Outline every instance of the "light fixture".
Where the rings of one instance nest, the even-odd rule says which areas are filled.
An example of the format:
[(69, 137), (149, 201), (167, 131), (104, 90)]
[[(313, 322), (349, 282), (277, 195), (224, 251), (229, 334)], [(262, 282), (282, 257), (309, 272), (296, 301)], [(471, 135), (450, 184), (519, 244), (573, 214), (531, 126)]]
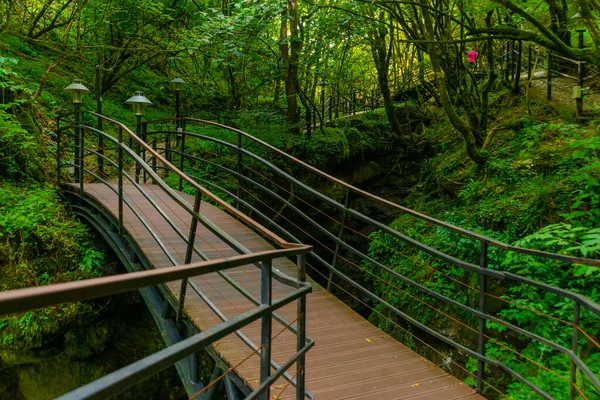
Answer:
[(170, 85), (173, 90), (176, 91), (182, 91), (186, 83), (181, 77), (177, 77), (170, 81)]
[(133, 111), (134, 115), (140, 117), (144, 115), (145, 107), (152, 104), (148, 99), (144, 96), (142, 91), (136, 91), (132, 97), (125, 101), (126, 104), (132, 104)]
[(327, 86), (327, 84), (328, 84), (326, 80), (323, 80), (318, 84), (323, 87)]
[(72, 101), (74, 104), (78, 104), (82, 103), (82, 98), (83, 94), (87, 94), (91, 91), (82, 84), (80, 79), (74, 79), (72, 83), (64, 89), (65, 93), (72, 95)]

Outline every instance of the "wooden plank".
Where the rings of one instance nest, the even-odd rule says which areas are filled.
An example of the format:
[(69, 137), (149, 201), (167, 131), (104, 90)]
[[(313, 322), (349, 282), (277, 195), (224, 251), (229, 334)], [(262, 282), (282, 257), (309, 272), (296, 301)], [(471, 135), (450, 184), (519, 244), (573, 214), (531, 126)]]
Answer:
[[(482, 399), (474, 391), (365, 320), (338, 299), (311, 280), (314, 290), (307, 298), (307, 333), (317, 344), (307, 355), (306, 366), (307, 388), (313, 392), (316, 398), (329, 399), (373, 398), (382, 399)], [(131, 185), (124, 185), (125, 196), (136, 208), (178, 263), (183, 263), (187, 244), (141, 193)], [(252, 308), (253, 304), (215, 272), (190, 279), (227, 319)], [(258, 385), (260, 358), (255, 354), (244, 361), (252, 351), (238, 336), (232, 334), (212, 346), (228, 364), (236, 367), (236, 373), (252, 388)], [(201, 213), (252, 252), (274, 248), (269, 243), (239, 221), (206, 202), (201, 203)], [(164, 268), (172, 265), (150, 233), (129, 209), (124, 209), (125, 227), (155, 268)], [(188, 234), (192, 217), (156, 185), (142, 185), (145, 191), (176, 226), (185, 238)], [(186, 293), (185, 314), (202, 331), (223, 321), (189, 286)], [(195, 245), (210, 259), (233, 256), (240, 254), (199, 223), (196, 233)], [(273, 341), (272, 358), (282, 365), (296, 350), (296, 337), (281, 324), (273, 321), (273, 336), (278, 335)], [(226, 271), (227, 276), (257, 298), (260, 294), (260, 270), (253, 264)], [(117, 214), (117, 196), (106, 185), (85, 183), (86, 194), (95, 198), (110, 212)], [(281, 378), (272, 387), (272, 395), (281, 399), (295, 397), (295, 389)], [(295, 279), (296, 265), (292, 260), (283, 259), (273, 262), (274, 267)], [(260, 323), (256, 322), (240, 331), (256, 344), (260, 343)], [(282, 308), (278, 314), (290, 321), (296, 320), (295, 303)], [(279, 282), (273, 281), (274, 299), (293, 290)], [(178, 299), (180, 282), (171, 282), (167, 286), (173, 295)], [(193, 197), (179, 193), (189, 204), (193, 204)], [(288, 373), (295, 374), (295, 365)], [(201, 260), (196, 254), (192, 260)]]

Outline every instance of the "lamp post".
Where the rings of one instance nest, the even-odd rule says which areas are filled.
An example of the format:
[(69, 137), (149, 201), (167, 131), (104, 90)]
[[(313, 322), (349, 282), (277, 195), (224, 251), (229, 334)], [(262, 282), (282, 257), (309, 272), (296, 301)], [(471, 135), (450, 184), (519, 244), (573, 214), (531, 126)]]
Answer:
[(72, 95), (72, 102), (74, 106), (75, 131), (74, 144), (74, 176), (76, 184), (77, 182), (83, 183), (83, 142), (82, 131), (80, 125), (80, 113), (83, 94), (90, 93), (89, 89), (82, 85), (80, 79), (74, 79), (72, 83), (64, 89), (65, 93)]
[(321, 94), (322, 122), (326, 121), (325, 120), (325, 87), (327, 86), (327, 82), (326, 80), (322, 80), (319, 84), (321, 87)]
[[(185, 81), (182, 78), (178, 77), (170, 81), (170, 85), (175, 94), (175, 115), (176, 119), (181, 117), (180, 112), (180, 93), (183, 89), (185, 85)], [(180, 126), (180, 122), (178, 119), (176, 122), (176, 126), (178, 127)]]
[[(136, 134), (140, 139), (141, 135), (141, 124), (142, 118), (144, 114), (146, 106), (153, 104), (144, 96), (142, 91), (136, 91), (132, 97), (125, 101), (126, 104), (131, 104), (132, 106), (134, 116), (136, 116)], [(135, 175), (135, 180), (137, 184), (139, 181), (140, 163), (136, 162)], [(140, 157), (140, 147), (139, 143), (136, 143), (135, 150), (136, 154)]]
[[(176, 127), (176, 131), (179, 132), (182, 130), (182, 125), (180, 120), (181, 116), (180, 109), (180, 93), (183, 89), (186, 83), (181, 77), (176, 77), (170, 81), (171, 88), (174, 92), (175, 96), (175, 109)], [(170, 134), (171, 133), (167, 133), (165, 146), (167, 159), (171, 163)]]

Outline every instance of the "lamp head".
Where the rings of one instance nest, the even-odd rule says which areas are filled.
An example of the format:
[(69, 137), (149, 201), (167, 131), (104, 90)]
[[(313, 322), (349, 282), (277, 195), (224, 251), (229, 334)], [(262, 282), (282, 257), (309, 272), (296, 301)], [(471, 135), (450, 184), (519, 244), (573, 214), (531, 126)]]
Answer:
[(171, 88), (175, 91), (182, 91), (186, 83), (181, 77), (177, 77), (170, 81)]
[(82, 98), (83, 94), (89, 93), (91, 91), (81, 84), (81, 79), (74, 79), (72, 83), (64, 89), (65, 93), (72, 95), (74, 105), (75, 104), (79, 104), (82, 102)]
[(327, 84), (328, 84), (326, 80), (323, 79), (319, 84), (319, 85), (323, 87), (327, 86)]
[(126, 104), (132, 104), (133, 112), (135, 116), (144, 116), (145, 107), (152, 104), (148, 99), (144, 96), (142, 91), (136, 91), (132, 97), (125, 101)]

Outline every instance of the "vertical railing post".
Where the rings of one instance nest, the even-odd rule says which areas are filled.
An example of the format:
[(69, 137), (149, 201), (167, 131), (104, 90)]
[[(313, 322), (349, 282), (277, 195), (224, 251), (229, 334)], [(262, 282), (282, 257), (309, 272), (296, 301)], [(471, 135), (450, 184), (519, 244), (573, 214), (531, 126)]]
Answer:
[(123, 131), (122, 127), (119, 127), (118, 130), (118, 192), (118, 208), (119, 230), (119, 234), (122, 238), (124, 232), (123, 231), (123, 168), (123, 139), (122, 135)]
[[(97, 159), (99, 176), (104, 178), (104, 136), (100, 133), (103, 129), (103, 120), (99, 115), (97, 118), (98, 140), (98, 154)], [(100, 65), (96, 65), (96, 94), (97, 114), (102, 114), (101, 90), (102, 88), (101, 80)]]
[[(136, 115), (136, 135), (138, 139), (142, 137), (141, 130), (141, 119), (142, 117), (138, 115), (137, 117)], [(135, 161), (135, 182), (139, 184), (140, 171), (141, 165), (139, 162)], [(136, 141), (134, 145), (135, 145), (135, 152), (138, 157), (142, 157), (140, 153), (141, 149), (139, 142)]]
[(85, 135), (84, 129), (80, 128), (79, 131), (80, 138), (79, 155), (79, 190), (80, 198), (83, 198), (84, 188), (84, 153), (85, 145), (84, 141)]
[(75, 110), (74, 119), (75, 126), (74, 133), (74, 182), (79, 183), (79, 169), (80, 145), (80, 104), (75, 102), (74, 106)]
[[(340, 223), (340, 226), (337, 237), (340, 241), (342, 239), (345, 227), (345, 223), (350, 197), (350, 189), (347, 188), (344, 201), (344, 207)], [(339, 257), (340, 246), (339, 242), (336, 242), (332, 264), (332, 268), (336, 268), (337, 261)], [(326, 290), (330, 292), (331, 285), (333, 277), (333, 271), (330, 271), (327, 283), (327, 287)]]
[[(198, 220), (196, 215), (199, 214), (201, 205), (202, 193), (199, 189), (196, 192), (193, 209), (194, 213), (192, 217), (187, 243), (186, 252), (184, 260), (184, 266), (190, 263), (192, 258), (196, 234)], [(179, 295), (179, 301), (176, 316), (176, 321), (180, 320), (185, 300), (185, 295), (187, 287), (187, 278), (182, 279)]]
[(552, 83), (551, 79), (552, 71), (551, 73), (552, 64), (551, 62), (552, 58), (552, 54), (550, 49), (547, 49), (547, 100), (551, 100), (552, 98)]
[[(574, 354), (578, 356), (578, 335), (580, 316), (580, 307), (579, 303), (575, 299), (574, 306), (573, 324), (572, 341), (572, 345), (571, 349)], [(574, 400), (576, 395), (576, 385), (577, 367), (574, 361), (571, 359), (570, 384), (569, 400)]]
[(533, 74), (532, 70), (533, 66), (532, 55), (532, 48), (530, 44), (528, 47), (528, 81), (530, 81)]
[[(270, 374), (271, 362), (271, 348), (272, 314), (271, 308), (272, 300), (272, 282), (271, 278), (272, 272), (272, 260), (260, 262), (261, 268), (261, 305), (269, 307), (269, 311), (261, 318), (261, 342), (260, 365), (260, 384), (266, 381)], [(270, 400), (270, 386), (267, 386), (266, 390), (260, 395), (259, 399), (264, 400)]]
[(313, 130), (316, 131), (317, 127), (317, 116), (318, 112), (316, 106), (314, 106), (313, 113)]
[[(152, 170), (156, 175), (157, 173), (157, 160), (155, 155), (153, 155), (152, 158)], [(152, 148), (156, 154), (157, 150), (157, 142), (158, 136), (155, 136), (153, 141), (152, 144)], [(157, 184), (157, 183), (156, 179), (152, 178), (152, 184)], [(146, 128), (147, 130), (147, 125)]]
[(239, 211), (242, 203), (240, 203), (242, 184), (242, 179), (241, 177), (243, 160), (242, 145), (242, 136), (241, 132), (238, 132), (237, 143), (237, 175), (238, 173), (237, 182), (237, 192), (236, 207)]
[[(180, 171), (183, 172), (184, 170), (184, 165), (185, 157), (184, 159), (185, 145), (185, 134), (183, 131), (182, 127), (178, 127), (177, 130), (178, 131), (178, 135), (181, 134), (180, 143)], [(178, 186), (179, 191), (182, 191), (183, 185), (183, 177), (180, 176), (179, 179), (179, 188)]]
[[(147, 144), (147, 125), (142, 123), (141, 128), (141, 137), (144, 144)], [(147, 162), (146, 148), (144, 145), (141, 152), (142, 154), (142, 159), (146, 164)], [(145, 185), (147, 178), (147, 172), (145, 168), (143, 170), (143, 182)]]
[(56, 151), (56, 186), (59, 187), (61, 182), (61, 139), (60, 120), (61, 119), (57, 118), (56, 123), (56, 144), (57, 142)]
[[(170, 124), (167, 125), (167, 130), (165, 136), (165, 156), (166, 160), (170, 163), (172, 162), (171, 143), (171, 131)], [(169, 173), (169, 168), (165, 168), (164, 172), (164, 176), (167, 177)]]
[[(300, 352), (304, 348), (306, 340), (306, 294), (297, 300), (297, 352)], [(303, 400), (305, 396), (305, 356), (303, 355), (298, 358), (296, 365), (296, 371), (298, 371), (296, 375), (296, 400)], [(298, 282), (306, 282), (306, 254), (301, 254), (297, 256), (297, 278)]]
[[(487, 276), (479, 271), (479, 309), (482, 314), (486, 314), (487, 310), (486, 304), (487, 280)], [(485, 331), (486, 319), (479, 317), (478, 342), (478, 353), (483, 356), (485, 355)], [(480, 267), (487, 270), (488, 264), (488, 242), (484, 240), (481, 240), (480, 245)], [(477, 377), (477, 393), (483, 393), (483, 381), (485, 373), (485, 362), (481, 360), (478, 360)]]

